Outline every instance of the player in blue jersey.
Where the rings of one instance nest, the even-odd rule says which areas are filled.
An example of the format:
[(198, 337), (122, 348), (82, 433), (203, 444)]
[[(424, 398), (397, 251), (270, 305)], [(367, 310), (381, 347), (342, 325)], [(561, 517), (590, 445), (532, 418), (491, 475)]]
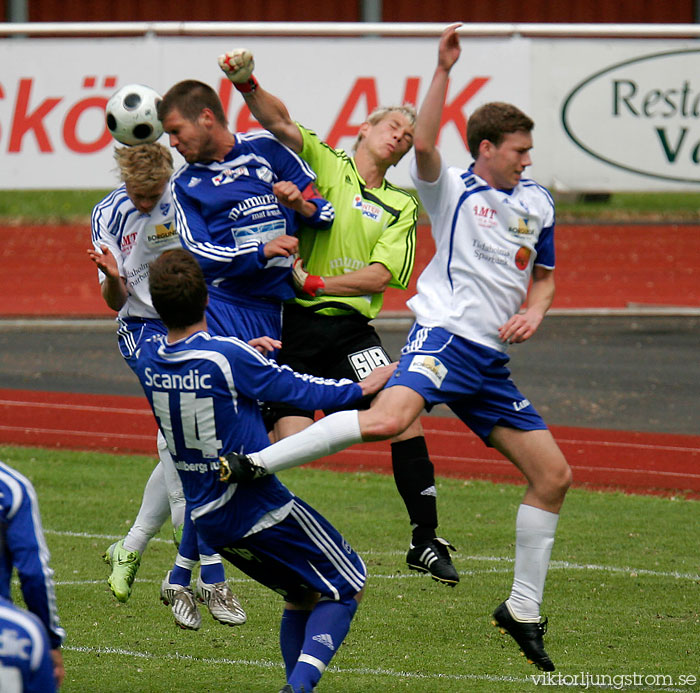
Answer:
[(525, 341), (534, 335), (554, 297), (554, 206), (549, 192), (522, 174), (530, 162), (533, 122), (514, 105), (489, 102), (475, 111), (468, 121), (467, 138), (474, 163), (467, 171), (446, 166), (436, 145), (450, 70), (461, 54), (455, 24), (444, 30), (439, 47), (437, 68), (417, 120), (414, 142), (416, 157), (411, 174), (430, 218), (437, 251), (417, 282), (417, 294), (408, 303), (417, 318), (394, 376), (368, 411), (333, 413), (302, 432), (253, 455), (232, 456), (228, 463), (233, 481), (271, 473), (329, 453), (358, 442), (382, 439), (399, 434), (427, 407), (443, 402), (487, 444), (497, 449), (524, 474), (528, 486), (517, 514), (514, 579), (510, 595), (493, 613), (493, 622), (514, 638), (528, 659), (547, 672), (555, 669), (542, 644), (546, 621), (541, 621), (540, 608), (559, 512), (571, 481), (571, 469), (541, 417), (509, 378), (507, 346)]
[[(61, 649), (65, 634), (58, 617), (53, 572), (49, 564), (50, 556), (44, 535), (35, 489), (28, 479), (10, 466), (0, 462), (0, 690), (5, 691), (6, 666), (9, 670), (8, 677), (24, 677), (19, 680), (26, 684), (26, 691), (52, 691), (61, 686), (65, 673)], [(28, 610), (37, 617), (46, 632), (42, 635), (40, 626), (18, 610), (13, 612), (4, 600), (10, 600), (13, 568), (17, 571), (24, 601)], [(50, 683), (42, 651), (49, 648), (52, 665)], [(28, 633), (30, 642), (20, 641), (23, 632)], [(46, 682), (47, 688), (42, 688), (39, 682)]]
[(0, 597), (0, 690), (4, 693), (55, 693), (57, 686), (50, 646), (44, 626), (38, 618), (29, 612), (13, 604), (7, 599)]
[[(148, 285), (148, 264), (165, 250), (181, 247), (174, 223), (174, 212), (168, 183), (173, 172), (173, 164), (171, 152), (161, 144), (152, 143), (128, 147), (116, 147), (114, 154), (122, 184), (108, 195), (94, 208), (91, 221), (93, 247), (87, 253), (97, 267), (102, 296), (109, 307), (117, 311), (119, 349), (127, 364), (133, 368), (134, 354), (140, 342), (155, 334), (165, 334), (166, 329), (152, 305)], [(172, 601), (176, 623), (185, 628), (198, 628), (201, 620), (190, 586), (191, 572), (198, 561), (202, 563), (196, 590), (215, 619), (227, 625), (236, 625), (245, 621), (245, 614), (226, 581), (221, 557), (203, 543), (200, 547), (195, 533), (183, 533), (185, 502), (181, 484), (164, 440), (159, 433), (157, 444), (160, 460), (147, 482), (138, 514), (126, 537), (112, 544), (104, 554), (104, 559), (112, 568), (107, 582), (118, 601), (127, 602), (145, 547), (170, 514), (179, 551), (171, 577), (182, 590)]]
[(292, 262), (299, 243), (294, 235), (300, 221), (319, 229), (327, 229), (335, 218), (332, 206), (319, 195), (314, 185), (315, 175), (308, 165), (269, 133), (242, 134), (230, 132), (219, 96), (207, 85), (191, 79), (175, 84), (165, 95), (157, 111), (171, 144), (188, 162), (172, 178), (172, 192), (178, 230), (184, 247), (191, 251), (202, 267), (210, 296), (207, 317), (210, 332), (220, 335), (234, 335), (245, 340), (267, 335), (278, 340), (281, 333), (281, 302), (293, 297)]
[[(254, 579), (285, 596), (285, 605), (280, 630), (280, 642), (287, 675), (286, 691), (312, 691), (348, 631), (364, 587), (367, 572), (362, 560), (328, 521), (288, 490), (275, 476), (236, 485), (220, 481), (219, 456), (228, 450), (253, 451), (269, 442), (256, 400), (269, 399), (308, 403), (315, 408), (342, 406), (377, 391), (386, 381), (394, 367), (380, 368), (361, 384), (329, 380), (299, 374), (268, 359), (251, 346), (236, 338), (213, 337), (207, 332), (204, 314), (208, 293), (200, 267), (190, 254), (181, 249), (167, 252), (151, 264), (150, 283), (153, 303), (168, 328), (168, 336), (155, 337), (142, 344), (137, 355), (136, 370), (181, 476), (187, 502), (187, 515), (193, 519), (198, 532), (227, 559)], [(263, 343), (273, 347), (273, 340), (265, 339)]]

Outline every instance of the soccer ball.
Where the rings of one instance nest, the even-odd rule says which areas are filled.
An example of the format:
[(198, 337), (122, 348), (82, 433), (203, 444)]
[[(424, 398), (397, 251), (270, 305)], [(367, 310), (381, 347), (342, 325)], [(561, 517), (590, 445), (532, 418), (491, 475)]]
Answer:
[(138, 84), (131, 84), (123, 87), (113, 94), (108, 102), (105, 110), (106, 122), (107, 127), (114, 138), (122, 144), (131, 145), (155, 142), (163, 133), (162, 125), (157, 116), (157, 105), (161, 98), (159, 94), (150, 87)]

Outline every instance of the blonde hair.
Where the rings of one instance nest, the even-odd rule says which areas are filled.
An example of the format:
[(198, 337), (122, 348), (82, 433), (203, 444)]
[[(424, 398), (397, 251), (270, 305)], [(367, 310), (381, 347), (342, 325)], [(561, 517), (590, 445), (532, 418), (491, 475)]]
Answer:
[(158, 185), (169, 179), (173, 172), (173, 160), (170, 150), (158, 142), (117, 148), (114, 153), (120, 179), (131, 186), (140, 189), (148, 189)]
[[(398, 112), (405, 116), (412, 127), (415, 125), (417, 115), (415, 107), (411, 104), (405, 104), (398, 106), (384, 106), (376, 108), (368, 117), (366, 121), (371, 125), (375, 125), (386, 117), (391, 113)], [(356, 152), (359, 145), (363, 138), (360, 132), (352, 147), (352, 151)]]

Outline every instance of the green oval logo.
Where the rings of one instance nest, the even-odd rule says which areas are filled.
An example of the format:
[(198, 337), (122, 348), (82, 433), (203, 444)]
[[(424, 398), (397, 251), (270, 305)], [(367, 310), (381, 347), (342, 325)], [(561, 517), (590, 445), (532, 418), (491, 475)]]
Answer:
[(598, 160), (625, 171), (661, 180), (700, 184), (700, 85), (697, 81), (700, 70), (700, 48), (662, 52), (643, 56), (617, 63), (595, 73), (578, 84), (564, 100), (561, 115), (564, 131), (577, 147)]

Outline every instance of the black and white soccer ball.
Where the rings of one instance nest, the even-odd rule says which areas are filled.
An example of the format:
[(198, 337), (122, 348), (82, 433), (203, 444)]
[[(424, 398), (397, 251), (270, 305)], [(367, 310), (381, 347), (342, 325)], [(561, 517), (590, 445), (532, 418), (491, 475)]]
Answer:
[(131, 84), (123, 87), (113, 94), (106, 105), (105, 114), (107, 127), (114, 138), (119, 142), (126, 145), (131, 145), (155, 142), (163, 133), (162, 125), (157, 116), (157, 105), (161, 98), (157, 92), (148, 86), (137, 84)]

